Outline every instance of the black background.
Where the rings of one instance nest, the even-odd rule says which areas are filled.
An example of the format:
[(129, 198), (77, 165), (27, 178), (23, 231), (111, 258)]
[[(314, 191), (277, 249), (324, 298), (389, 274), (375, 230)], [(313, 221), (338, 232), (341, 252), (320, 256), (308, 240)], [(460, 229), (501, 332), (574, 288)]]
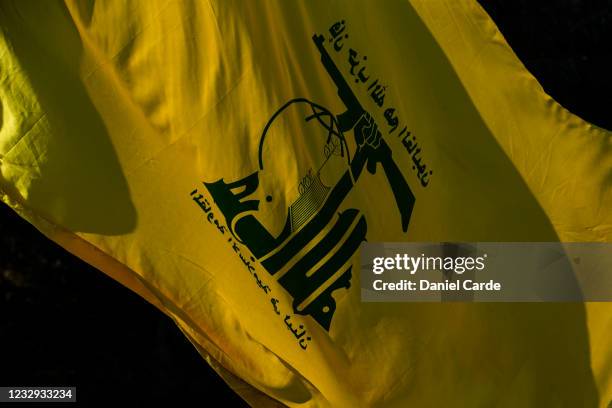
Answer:
[[(207, 365), (192, 346), (167, 317), (136, 295), (48, 240), (4, 205), (0, 205), (0, 385), (77, 385), (80, 403), (124, 402), (134, 406), (156, 403), (183, 406), (188, 400), (203, 406), (241, 406), (245, 405)], [(565, 107), (584, 119), (607, 129), (612, 129), (612, 83), (609, 78), (612, 71), (612, 1), (553, 0), (549, 1), (519, 0), (481, 0), (480, 2), (497, 24), (507, 40), (529, 70), (540, 82), (546, 91)]]

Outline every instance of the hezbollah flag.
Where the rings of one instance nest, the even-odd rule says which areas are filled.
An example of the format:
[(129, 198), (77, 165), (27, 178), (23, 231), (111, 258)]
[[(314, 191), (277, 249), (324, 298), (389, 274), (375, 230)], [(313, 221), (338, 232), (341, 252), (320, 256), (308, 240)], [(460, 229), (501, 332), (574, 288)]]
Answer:
[(400, 304), (359, 302), (358, 248), (362, 242), (567, 241), (612, 241), (611, 134), (577, 118), (552, 100), (522, 65), (485, 12), (473, 1), (444, 0), (311, 2), (183, 1), (3, 1), (0, 7), (0, 91), (2, 117), (0, 135), (0, 191), (2, 200), (53, 240), (142, 296), (172, 318), (203, 356), (235, 390), (254, 406), (352, 407), (455, 406), (605, 406), (612, 398), (612, 306), (604, 303), (529, 304)]

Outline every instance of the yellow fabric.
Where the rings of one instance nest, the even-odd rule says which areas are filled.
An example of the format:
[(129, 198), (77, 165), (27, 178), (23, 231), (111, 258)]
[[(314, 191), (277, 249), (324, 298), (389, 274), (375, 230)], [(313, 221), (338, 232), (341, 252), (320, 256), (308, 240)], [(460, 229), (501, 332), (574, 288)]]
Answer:
[[(316, 34), (325, 36), (324, 46), (365, 111), (375, 122), (415, 200), (406, 232), (381, 162), (373, 175), (365, 168), (317, 237), (303, 246), (294, 262), (321, 242), (339, 220), (352, 219), (352, 232), (367, 225), (367, 241), (612, 241), (611, 134), (581, 120), (554, 102), (520, 63), (488, 16), (475, 2), (454, 0), (362, 2), (119, 1), (7, 2), (0, 3), (0, 96), (3, 108), (0, 135), (0, 193), (4, 201), (53, 240), (116, 279), (171, 316), (212, 366), (254, 406), (444, 406), (606, 406), (612, 398), (612, 305), (604, 303), (572, 304), (361, 304), (356, 252), (327, 283), (333, 283), (351, 264), (350, 286), (333, 291), (336, 307), (329, 327), (294, 308), (292, 293), (278, 276), (291, 267), (290, 263), (274, 276), (261, 265), (267, 257), (253, 254), (250, 247), (231, 235), (223, 207), (205, 183), (233, 182), (258, 172), (259, 186), (250, 199), (259, 199), (259, 208), (248, 211), (269, 231), (280, 231), (290, 217), (293, 236), (308, 224), (300, 224), (296, 200), (310, 191), (322, 158), (329, 156), (320, 175), (325, 185), (333, 187), (348, 166), (343, 156), (323, 139), (329, 135), (304, 119), (304, 111), (286, 109), (271, 125), (262, 149), (263, 170), (258, 155), (265, 126), (286, 102), (302, 97), (338, 115), (347, 110), (312, 38)], [(344, 132), (351, 156), (364, 146), (355, 129)], [(411, 139), (397, 136), (405, 125), (418, 144), (420, 160), (407, 151)], [(399, 127), (389, 134), (390, 117), (398, 117)], [(303, 302), (322, 298), (323, 285)], [(312, 206), (322, 205), (314, 194), (304, 202)], [(351, 239), (339, 240), (335, 250)]]

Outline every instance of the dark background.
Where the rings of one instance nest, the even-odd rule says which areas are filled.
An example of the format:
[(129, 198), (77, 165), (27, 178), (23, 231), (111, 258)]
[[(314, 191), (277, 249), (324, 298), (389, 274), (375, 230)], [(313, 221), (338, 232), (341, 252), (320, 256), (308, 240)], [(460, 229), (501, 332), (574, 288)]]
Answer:
[[(182, 406), (181, 402), (192, 401), (202, 406), (241, 406), (245, 405), (207, 365), (187, 340), (167, 317), (133, 293), (48, 240), (4, 205), (0, 205), (0, 385), (77, 385), (80, 403), (123, 402), (135, 406), (156, 403)], [(540, 82), (546, 91), (565, 107), (584, 119), (607, 129), (612, 129), (612, 83), (609, 78), (612, 72), (612, 1), (549, 0), (480, 0), (482, 4), (528, 69)]]

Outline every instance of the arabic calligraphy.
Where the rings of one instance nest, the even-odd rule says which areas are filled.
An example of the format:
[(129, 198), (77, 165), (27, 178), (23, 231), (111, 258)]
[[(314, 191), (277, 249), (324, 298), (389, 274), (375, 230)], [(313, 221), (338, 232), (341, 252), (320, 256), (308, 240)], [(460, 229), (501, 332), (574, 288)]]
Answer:
[[(251, 255), (247, 255), (243, 246), (229, 233), (227, 241), (233, 251), (238, 257), (245, 268), (250, 274), (254, 280), (257, 286), (265, 295), (269, 295), (272, 290), (264, 281), (257, 272), (256, 259)], [(203, 194), (199, 193), (197, 188), (190, 193), (192, 199), (206, 215), (206, 220), (212, 225), (214, 225), (219, 232), (224, 235), (228, 228), (220, 222), (213, 211), (209, 201)], [(303, 324), (297, 325), (297, 329), (293, 329), (293, 324), (289, 320), (297, 318), (293, 315), (285, 314), (284, 321), (286, 326), (296, 338), (301, 349), (306, 350), (310, 341), (312, 340), (310, 336), (306, 336), (307, 332)], [(283, 314), (279, 306), (280, 302), (279, 299), (272, 297), (270, 300), (274, 313), (279, 316)]]
[[(387, 134), (391, 135), (396, 132), (400, 125), (400, 118), (396, 110), (393, 106), (385, 105), (385, 99), (388, 85), (383, 83), (379, 78), (373, 78), (373, 75), (368, 74), (366, 64), (368, 60), (367, 55), (362, 55), (355, 49), (347, 46), (347, 50), (348, 56), (347, 60), (349, 73), (354, 79), (354, 83), (367, 85), (367, 91), (371, 99), (379, 108), (384, 109), (384, 117), (388, 126)], [(433, 170), (429, 169), (425, 163), (422, 154), (422, 147), (418, 146), (415, 136), (411, 134), (406, 125), (397, 133), (397, 138), (401, 140), (401, 144), (409, 154), (413, 163), (412, 168), (423, 187), (427, 187), (433, 174)], [(333, 44), (334, 49), (338, 54), (344, 49), (345, 41), (349, 38), (345, 20), (341, 20), (331, 25), (328, 31), (330, 35), (327, 40)]]
[(304, 330), (304, 327), (301, 323), (298, 328), (293, 328), (293, 323), (290, 322), (291, 316), (289, 315), (285, 315), (284, 322), (287, 327), (299, 341), (300, 347), (305, 350), (307, 347), (307, 341), (311, 341), (311, 337), (308, 336), (303, 339), (302, 338), (306, 334), (306, 330)]

